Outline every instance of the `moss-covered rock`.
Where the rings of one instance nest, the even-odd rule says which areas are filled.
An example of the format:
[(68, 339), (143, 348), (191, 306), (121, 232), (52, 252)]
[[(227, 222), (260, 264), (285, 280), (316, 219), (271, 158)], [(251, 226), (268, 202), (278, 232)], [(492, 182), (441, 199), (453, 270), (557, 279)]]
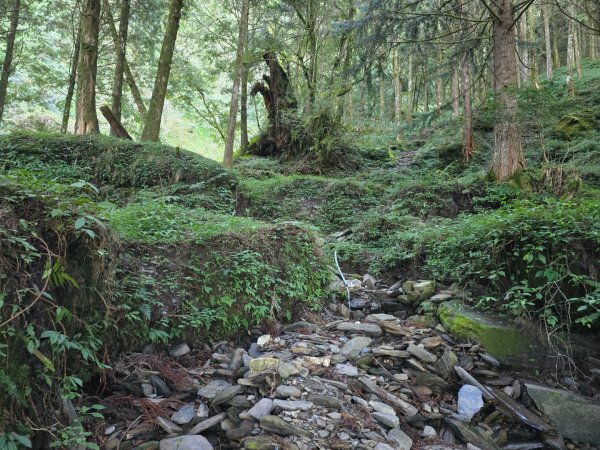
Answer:
[(569, 114), (562, 117), (557, 124), (555, 129), (559, 137), (570, 140), (589, 132), (595, 128), (593, 122), (591, 121), (590, 114), (579, 114), (575, 113), (573, 114)]
[(537, 347), (535, 341), (523, 331), (511, 324), (506, 318), (494, 317), (476, 311), (466, 306), (456, 302), (444, 302), (439, 307), (438, 314), (442, 323), (455, 337), (472, 339), (483, 345), (488, 352), (497, 358), (504, 361), (522, 357)]

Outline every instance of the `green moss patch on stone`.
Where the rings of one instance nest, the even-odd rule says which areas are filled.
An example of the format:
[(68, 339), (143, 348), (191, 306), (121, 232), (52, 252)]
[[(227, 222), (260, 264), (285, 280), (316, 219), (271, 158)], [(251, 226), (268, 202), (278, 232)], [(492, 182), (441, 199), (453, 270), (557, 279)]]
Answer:
[(456, 302), (444, 302), (439, 307), (438, 314), (443, 324), (455, 337), (472, 339), (483, 345), (486, 350), (495, 357), (505, 360), (514, 357), (520, 357), (527, 353), (536, 345), (532, 339), (515, 326), (508, 324), (505, 319), (494, 318), (475, 311)]

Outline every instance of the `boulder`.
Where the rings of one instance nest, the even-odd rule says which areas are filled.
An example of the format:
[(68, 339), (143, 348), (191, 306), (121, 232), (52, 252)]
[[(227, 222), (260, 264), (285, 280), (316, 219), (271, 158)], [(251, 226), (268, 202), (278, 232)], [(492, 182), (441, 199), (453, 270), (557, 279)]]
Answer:
[(195, 435), (193, 436), (187, 436), (177, 437), (169, 439), (164, 439), (160, 441), (160, 450), (213, 450), (213, 447), (207, 439), (202, 436)]
[(535, 384), (526, 383), (527, 392), (541, 412), (547, 416), (554, 425), (559, 433), (566, 438), (582, 443), (588, 443), (595, 446), (600, 446), (600, 402), (585, 398), (568, 391)]
[(455, 337), (472, 339), (483, 345), (486, 351), (503, 362), (514, 362), (521, 359), (525, 362), (532, 352), (539, 350), (539, 345), (524, 332), (514, 325), (510, 324), (507, 318), (484, 314), (456, 302), (443, 302), (438, 309), (438, 315), (442, 323)]
[(414, 292), (419, 293), (419, 300), (422, 301), (427, 300), (435, 295), (436, 291), (436, 285), (435, 281), (425, 280), (414, 283), (413, 288)]

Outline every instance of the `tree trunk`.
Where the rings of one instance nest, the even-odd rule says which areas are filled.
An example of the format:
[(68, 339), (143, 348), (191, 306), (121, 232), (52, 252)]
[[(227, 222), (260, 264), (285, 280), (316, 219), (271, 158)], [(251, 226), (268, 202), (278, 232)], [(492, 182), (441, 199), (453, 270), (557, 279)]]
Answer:
[(580, 34), (580, 27), (578, 23), (575, 23), (574, 26), (575, 27), (573, 35), (574, 42), (573, 43), (574, 50), (575, 64), (578, 79), (582, 78), (583, 74), (582, 59), (582, 54)]
[(520, 59), (519, 63), (520, 71), (520, 81), (519, 86), (527, 86), (529, 79), (529, 53), (527, 49), (528, 24), (527, 23), (526, 14), (527, 13), (523, 14), (518, 22), (518, 36), (520, 41), (520, 45), (518, 47), (518, 55)]
[(162, 116), (166, 95), (176, 41), (184, 0), (171, 0), (168, 19), (160, 54), (152, 96), (149, 105), (144, 124), (144, 128), (141, 137), (141, 141), (159, 141), (160, 129)]
[(469, 63), (468, 54), (465, 52), (462, 57), (461, 66), (462, 64), (463, 84), (463, 97), (464, 101), (463, 112), (463, 161), (468, 162), (471, 160), (474, 152), (474, 140), (473, 121), (472, 110), (470, 70)]
[[(125, 54), (124, 63), (124, 75), (130, 89), (134, 102), (142, 120), (144, 120), (147, 112), (141, 94), (127, 60), (127, 59)], [(120, 38), (110, 8), (109, 0), (103, 0), (103, 6), (113, 41), (116, 48), (121, 47)]]
[(557, 69), (561, 68), (561, 62), (559, 48), (557, 33), (555, 33), (552, 38), (553, 42), (553, 64), (555, 69)]
[(451, 90), (453, 110), (452, 115), (454, 117), (459, 117), (460, 113), (459, 96), (459, 73), (458, 64), (454, 68), (453, 73)]
[(280, 64), (276, 56), (272, 53), (266, 53), (262, 56), (269, 68), (269, 75), (263, 75), (263, 81), (254, 84), (250, 93), (253, 97), (260, 93), (263, 98), (269, 122), (269, 127), (256, 144), (249, 149), (250, 153), (260, 156), (272, 156), (280, 154), (289, 146), (291, 138), (291, 130), (290, 117), (296, 115), (297, 103), (292, 93), (288, 75)]
[(394, 58), (393, 64), (394, 64), (393, 74), (394, 80), (394, 92), (395, 96), (394, 100), (394, 115), (396, 123), (400, 123), (402, 119), (402, 85), (400, 65), (400, 57), (398, 49), (395, 49), (393, 58)]
[(518, 81), (518, 66), (515, 54), (516, 50), (514, 17), (512, 0), (497, 0), (493, 22), (494, 62), (495, 86), (498, 104), (497, 121), (494, 128), (494, 148), (493, 161), (491, 169), (498, 181), (504, 181), (510, 178), (518, 171), (526, 167), (522, 148), (521, 134), (518, 123), (517, 112), (517, 100), (515, 91)]
[(229, 169), (233, 167), (233, 155), (237, 117), (237, 113), (239, 98), (240, 84), (242, 76), (244, 49), (248, 29), (249, 13), (249, 0), (243, 0), (240, 20), (240, 24), (235, 65), (235, 71), (233, 81), (233, 85), (228, 122), (227, 136), (224, 155), (224, 166)]
[(526, 20), (528, 24), (528, 33), (527, 37), (530, 47), (528, 51), (529, 55), (528, 58), (530, 67), (529, 76), (529, 81), (534, 88), (539, 89), (538, 57), (537, 50), (537, 46), (530, 45), (536, 41), (535, 35), (535, 31), (536, 6), (533, 2), (526, 13)]
[(81, 41), (81, 17), (75, 39), (68, 83), (67, 92), (65, 99), (65, 102), (61, 127), (61, 132), (66, 133), (68, 129), (68, 125), (70, 116), (72, 100), (77, 79)]
[(384, 74), (383, 63), (380, 61), (378, 65), (379, 83), (379, 100), (380, 120), (383, 122), (386, 118), (386, 112), (385, 89), (385, 78)]
[(240, 151), (241, 155), (246, 154), (248, 147), (249, 140), (248, 135), (248, 89), (249, 67), (245, 62), (242, 67), (241, 84), (240, 107)]
[(82, 30), (80, 56), (80, 64), (78, 77), (75, 134), (82, 135), (99, 132), (98, 120), (96, 110), (96, 84), (98, 49), (98, 45), (100, 26), (100, 11), (101, 9), (99, 0), (85, 0), (82, 12)]
[[(112, 112), (117, 121), (121, 122), (122, 116), (122, 96), (127, 43), (129, 17), (130, 11), (130, 0), (121, 0), (120, 18), (119, 25), (119, 36), (118, 43), (115, 43), (116, 57), (112, 95)], [(111, 134), (117, 136), (115, 130), (111, 127)]]
[(407, 124), (411, 125), (413, 121), (412, 117), (413, 111), (415, 90), (414, 69), (414, 59), (412, 53), (409, 55), (408, 68), (408, 81), (407, 102), (407, 106), (405, 115)]
[(544, 30), (545, 46), (546, 72), (546, 76), (548, 80), (552, 80), (554, 76), (553, 64), (552, 51), (552, 46), (550, 28), (550, 10), (549, 6), (542, 8)]
[[(574, 36), (575, 32), (575, 22), (573, 19), (569, 19), (569, 26), (567, 44), (567, 73), (566, 82), (567, 88), (569, 95), (574, 96), (575, 92), (574, 84), (575, 56), (575, 40)], [(573, 13), (571, 10), (571, 14)]]
[(12, 6), (10, 18), (10, 24), (7, 36), (5, 55), (0, 78), (0, 123), (2, 123), (6, 101), (9, 78), (13, 69), (12, 65), (14, 52), (14, 46), (18, 29), (19, 18), (21, 6), (21, 0), (15, 0)]

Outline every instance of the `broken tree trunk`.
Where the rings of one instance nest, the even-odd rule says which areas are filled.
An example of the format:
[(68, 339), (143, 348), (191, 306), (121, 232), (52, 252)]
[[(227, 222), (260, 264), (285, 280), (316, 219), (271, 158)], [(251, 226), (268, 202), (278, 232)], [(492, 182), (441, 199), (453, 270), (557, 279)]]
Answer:
[(288, 75), (280, 64), (275, 54), (268, 52), (262, 56), (269, 68), (269, 75), (263, 75), (263, 81), (255, 83), (251, 90), (251, 95), (255, 96), (260, 93), (262, 95), (267, 113), (269, 124), (268, 128), (258, 141), (248, 151), (258, 156), (272, 156), (279, 155), (289, 146), (291, 138), (291, 122), (290, 117), (296, 113), (297, 103), (292, 93)]
[(111, 110), (108, 105), (103, 105), (105, 106), (100, 107), (100, 111), (109, 123), (114, 134), (120, 138), (129, 140), (133, 140), (132, 138), (125, 128)]

